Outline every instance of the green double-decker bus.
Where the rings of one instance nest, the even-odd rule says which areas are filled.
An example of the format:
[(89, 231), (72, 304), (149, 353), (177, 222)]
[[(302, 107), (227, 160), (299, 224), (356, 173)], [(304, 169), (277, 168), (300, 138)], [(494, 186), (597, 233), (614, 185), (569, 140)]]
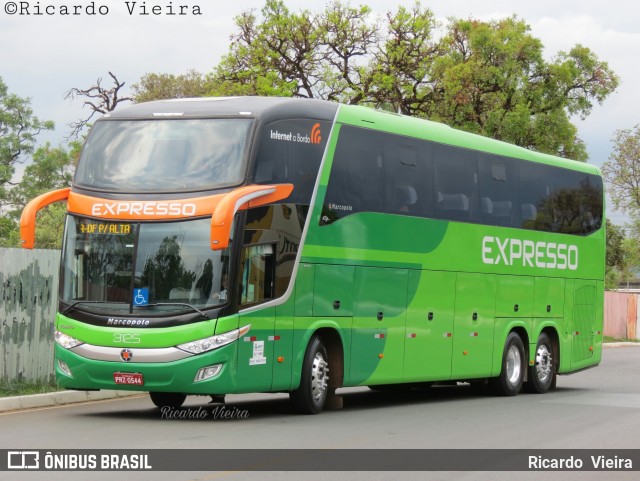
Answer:
[(523, 389), (540, 394), (555, 386), (556, 377), (597, 365), (601, 359), (603, 310), (605, 237), (602, 180), (597, 167), (530, 151), (436, 123), (359, 107), (306, 99), (243, 97), (160, 101), (136, 105), (104, 116), (95, 123), (84, 146), (72, 187), (42, 195), (27, 206), (20, 221), (23, 247), (33, 247), (37, 211), (51, 202), (66, 200), (68, 208), (60, 269), (59, 309), (55, 323), (55, 367), (58, 385), (74, 390), (116, 389), (149, 391), (155, 405), (180, 407), (188, 395), (210, 395), (217, 399), (229, 393), (289, 392), (295, 410), (306, 414), (341, 406), (337, 388), (354, 386), (396, 390), (457, 381), (489, 386), (502, 395), (515, 395)]

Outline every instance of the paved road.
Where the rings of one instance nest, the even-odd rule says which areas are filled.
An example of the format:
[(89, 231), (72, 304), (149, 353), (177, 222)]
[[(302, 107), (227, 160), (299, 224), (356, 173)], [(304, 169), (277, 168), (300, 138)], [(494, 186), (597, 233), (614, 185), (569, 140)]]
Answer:
[[(522, 394), (514, 398), (504, 398), (475, 394), (467, 385), (435, 387), (424, 393), (401, 395), (373, 392), (363, 388), (343, 390), (345, 409), (314, 416), (302, 416), (291, 414), (286, 394), (227, 396), (227, 410), (247, 419), (222, 420), (210, 415), (203, 419), (165, 419), (145, 396), (0, 414), (0, 449), (33, 449), (252, 448), (383, 448), (590, 448), (603, 449), (640, 448), (640, 347), (606, 348), (602, 363), (598, 368), (559, 378), (556, 391), (543, 395)], [(639, 479), (640, 473), (436, 473), (353, 473), (331, 473), (332, 478), (342, 480), (407, 479)], [(173, 480), (204, 480), (221, 479), (238, 480), (327, 479), (327, 475), (315, 473), (240, 473), (156, 472), (152, 473), (92, 473), (90, 479)], [(0, 479), (74, 480), (88, 479), (86, 473), (6, 473), (0, 473)], [(209, 409), (208, 398), (194, 397), (186, 401), (190, 412), (197, 412), (199, 407)]]

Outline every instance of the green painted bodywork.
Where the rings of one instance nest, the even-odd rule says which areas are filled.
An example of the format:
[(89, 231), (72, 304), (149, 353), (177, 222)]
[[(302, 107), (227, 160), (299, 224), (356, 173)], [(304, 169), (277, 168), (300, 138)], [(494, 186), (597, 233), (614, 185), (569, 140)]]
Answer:
[[(341, 124), (349, 124), (564, 167), (599, 175), (597, 167), (540, 154), (474, 135), (462, 133), (443, 125), (352, 106), (341, 106), (329, 143), (302, 245), (294, 283), (284, 297), (263, 307), (224, 318), (177, 327), (150, 329), (95, 327), (58, 315), (55, 328), (92, 345), (147, 349), (168, 347), (222, 333), (250, 324), (251, 330), (235, 343), (176, 362), (143, 364), (86, 360), (56, 345), (56, 358), (67, 362), (74, 376), (70, 378), (56, 367), (59, 385), (73, 388), (114, 389), (113, 372), (143, 372), (146, 390), (206, 394), (293, 390), (299, 386), (304, 353), (313, 334), (333, 332), (343, 354), (343, 386), (432, 381), (467, 380), (499, 376), (505, 339), (512, 330), (519, 332), (533, 362), (537, 340), (543, 330), (558, 341), (559, 373), (568, 373), (600, 363), (602, 347), (605, 227), (587, 237), (366, 212), (350, 215), (328, 225), (320, 226), (320, 216)], [(575, 246), (579, 255), (576, 269), (536, 268), (536, 262), (550, 262), (534, 255), (532, 266), (518, 260), (507, 266), (494, 239)], [(222, 372), (210, 381), (192, 382), (199, 367), (223, 363)], [(114, 343), (113, 332), (139, 334), (141, 344)]]

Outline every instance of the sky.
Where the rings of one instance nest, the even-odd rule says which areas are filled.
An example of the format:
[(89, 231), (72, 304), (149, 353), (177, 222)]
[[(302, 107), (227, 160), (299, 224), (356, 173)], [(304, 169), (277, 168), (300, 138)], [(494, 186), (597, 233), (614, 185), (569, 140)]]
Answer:
[[(70, 129), (68, 125), (88, 113), (80, 100), (64, 100), (65, 92), (73, 87), (86, 88), (102, 77), (104, 86), (111, 86), (108, 71), (114, 72), (120, 81), (126, 81), (125, 90), (149, 72), (181, 74), (193, 69), (202, 72), (209, 72), (228, 50), (230, 35), (235, 32), (234, 17), (249, 9), (261, 10), (263, 0), (154, 0), (136, 1), (114, 0), (0, 0), (0, 75), (11, 93), (30, 98), (34, 113), (42, 120), (54, 120), (56, 130), (40, 136), (39, 143), (64, 144)], [(450, 17), (488, 20), (516, 15), (531, 27), (531, 33), (542, 41), (546, 58), (551, 59), (558, 51), (567, 51), (579, 43), (588, 47), (602, 60), (606, 61), (621, 80), (619, 88), (601, 106), (596, 104), (587, 120), (573, 119), (588, 150), (590, 162), (599, 166), (609, 158), (612, 150), (611, 139), (616, 130), (633, 128), (640, 120), (637, 108), (640, 104), (640, 90), (636, 86), (640, 71), (640, 2), (628, 0), (605, 2), (598, 0), (421, 0), (443, 23)], [(352, 5), (369, 5), (379, 17), (401, 5), (411, 7), (415, 0), (351, 0)], [(284, 0), (291, 10), (325, 8), (327, 1)], [(622, 214), (609, 211), (609, 217), (615, 223), (622, 224), (627, 219)], [(63, 8), (72, 13), (77, 6), (78, 15), (63, 15)], [(158, 6), (159, 16), (151, 12), (153, 6)], [(197, 9), (202, 15), (193, 15)]]

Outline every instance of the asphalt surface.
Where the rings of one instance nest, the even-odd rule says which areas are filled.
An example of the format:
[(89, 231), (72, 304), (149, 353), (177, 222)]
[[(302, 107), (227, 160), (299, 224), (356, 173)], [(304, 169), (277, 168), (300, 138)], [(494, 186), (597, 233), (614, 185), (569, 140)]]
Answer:
[[(605, 348), (602, 364), (596, 368), (559, 378), (556, 390), (543, 395), (523, 394), (509, 399), (475, 392), (467, 385), (434, 387), (424, 392), (405, 394), (378, 393), (364, 388), (343, 389), (344, 409), (313, 416), (293, 415), (285, 394), (259, 394), (228, 396), (226, 406), (213, 415), (213, 407), (204, 396), (189, 398), (182, 413), (209, 412), (205, 418), (171, 418), (169, 413), (155, 409), (146, 395), (36, 408), (0, 413), (0, 449), (267, 449), (448, 449), (640, 449), (640, 349), (637, 345)], [(49, 472), (0, 472), (0, 480), (34, 479), (50, 481), (75, 479), (190, 480), (231, 479), (334, 479), (339, 480), (492, 479), (640, 479), (639, 472), (399, 472), (288, 472), (162, 472), (125, 473), (107, 472), (81, 473)], [(223, 419), (223, 411), (235, 413), (234, 417)]]

